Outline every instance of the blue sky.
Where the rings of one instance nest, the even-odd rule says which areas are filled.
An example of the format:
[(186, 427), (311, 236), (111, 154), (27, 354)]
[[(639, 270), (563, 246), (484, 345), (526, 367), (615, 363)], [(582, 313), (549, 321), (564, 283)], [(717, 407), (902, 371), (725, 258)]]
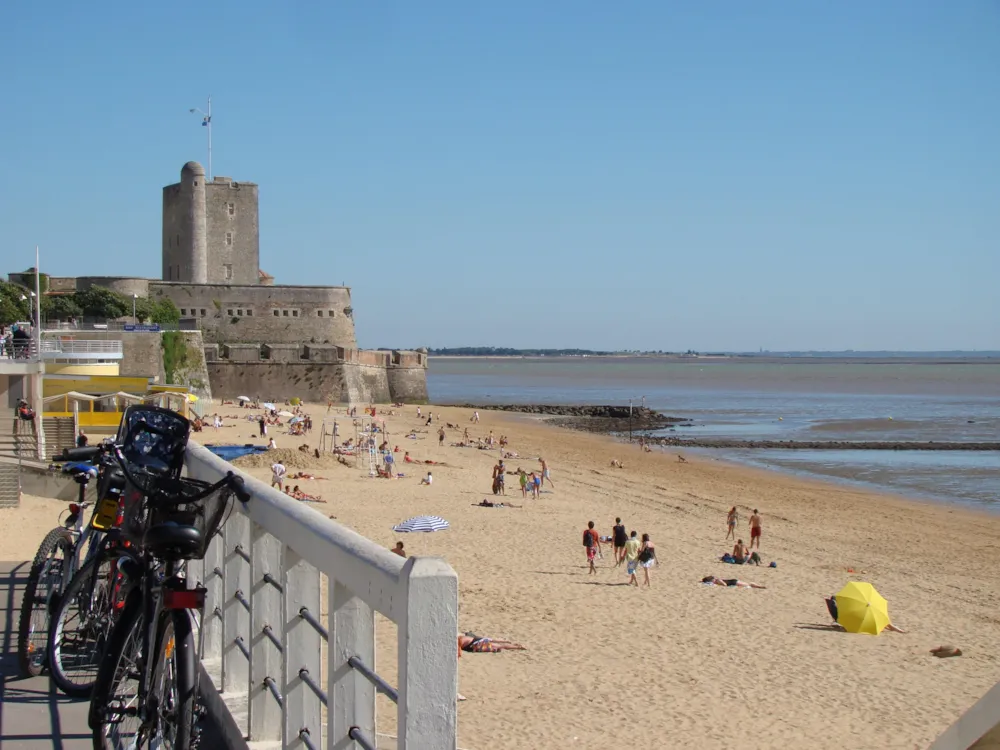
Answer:
[(34, 244), (41, 244), (43, 270), (57, 274), (159, 274), (161, 187), (175, 181), (185, 160), (206, 160), (205, 130), (188, 110), (213, 95), (215, 173), (260, 183), (261, 265), (281, 282), (352, 285), (361, 346), (476, 345), (677, 349), (1000, 349), (1000, 4), (994, 0), (842, 2), (599, 2), (592, 0), (477, 2), (129, 2), (0, 4), (4, 166), (0, 173), (0, 256), (4, 273), (32, 265)]

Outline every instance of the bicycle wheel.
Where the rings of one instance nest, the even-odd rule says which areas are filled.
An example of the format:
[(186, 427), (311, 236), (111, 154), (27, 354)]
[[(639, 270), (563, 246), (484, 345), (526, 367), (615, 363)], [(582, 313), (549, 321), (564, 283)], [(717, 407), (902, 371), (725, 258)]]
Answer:
[(69, 582), (51, 619), (48, 648), (51, 677), (57, 688), (71, 697), (86, 697), (92, 691), (100, 662), (104, 655), (114, 623), (120, 610), (115, 606), (120, 600), (117, 595), (117, 559), (111, 555), (100, 553), (84, 564)]
[(141, 614), (142, 596), (137, 590), (130, 595), (124, 612), (115, 630), (92, 694), (90, 717), (95, 750), (139, 749), (148, 745), (175, 750), (189, 750), (194, 732), (195, 702), (195, 649), (190, 617), (186, 611), (162, 612), (156, 635), (155, 657), (149, 666), (153, 671), (147, 703), (149, 714), (144, 723), (139, 716), (139, 685), (143, 672), (143, 661), (141, 653), (143, 618)]
[(63, 579), (67, 563), (74, 551), (74, 540), (70, 530), (56, 527), (49, 532), (39, 547), (31, 567), (22, 602), (19, 622), (18, 655), (20, 669), (23, 676), (38, 676), (47, 662), (46, 651), (48, 640), (49, 618), (65, 583)]

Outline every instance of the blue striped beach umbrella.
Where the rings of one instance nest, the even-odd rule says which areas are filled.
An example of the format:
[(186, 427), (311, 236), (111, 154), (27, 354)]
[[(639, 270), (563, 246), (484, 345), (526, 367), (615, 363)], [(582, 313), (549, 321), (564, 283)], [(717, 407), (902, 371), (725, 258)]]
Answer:
[(409, 519), (393, 527), (393, 531), (400, 533), (417, 532), (430, 532), (449, 529), (449, 522), (442, 518), (437, 516), (418, 516)]

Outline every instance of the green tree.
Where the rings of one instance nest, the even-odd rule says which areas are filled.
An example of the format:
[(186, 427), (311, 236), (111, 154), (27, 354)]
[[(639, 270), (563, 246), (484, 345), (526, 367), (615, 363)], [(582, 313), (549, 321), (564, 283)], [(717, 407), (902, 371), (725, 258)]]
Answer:
[(149, 318), (151, 322), (162, 325), (176, 325), (180, 319), (180, 312), (171, 299), (161, 297), (152, 302)]
[(135, 309), (136, 321), (140, 323), (151, 319), (154, 307), (154, 303), (147, 297), (140, 297), (135, 299)]
[(132, 310), (131, 300), (118, 293), (106, 288), (98, 286), (94, 286), (84, 291), (78, 291), (74, 296), (76, 304), (80, 307), (84, 315), (100, 318), (113, 319), (131, 316)]
[(60, 320), (65, 321), (72, 318), (81, 316), (82, 310), (71, 295), (43, 295), (41, 307), (42, 317), (47, 320)]
[(21, 286), (0, 280), (0, 323), (7, 325), (19, 321), (27, 321), (29, 317), (29, 300), (21, 300), (22, 296), (28, 297), (28, 291)]

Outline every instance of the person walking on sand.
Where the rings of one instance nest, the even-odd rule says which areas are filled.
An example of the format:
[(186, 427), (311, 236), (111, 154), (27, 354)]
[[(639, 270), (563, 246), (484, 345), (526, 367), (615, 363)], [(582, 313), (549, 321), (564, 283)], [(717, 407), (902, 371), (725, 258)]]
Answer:
[(286, 469), (280, 459), (274, 463), (271, 468), (272, 472), (271, 487), (278, 486), (276, 487), (281, 491), (283, 483), (283, 479), (286, 473)]
[(539, 457), (539, 461), (541, 465), (541, 487), (544, 487), (545, 482), (548, 481), (550, 487), (554, 486), (551, 479), (549, 469), (547, 464), (544, 458)]
[(641, 543), (637, 536), (637, 532), (633, 529), (628, 540), (625, 545), (624, 555), (626, 563), (627, 573), (629, 577), (629, 585), (639, 586), (636, 576), (639, 555), (641, 547)]
[(735, 529), (738, 522), (738, 512), (736, 506), (733, 506), (728, 513), (727, 518), (727, 524), (728, 530), (726, 540), (727, 540), (731, 537), (735, 539)]
[(478, 411), (474, 411), (474, 413), (470, 421), (471, 421), (476, 424), (478, 424), (480, 420), (480, 416)]
[(443, 426), (441, 426), (438, 431), (439, 443), (439, 447), (443, 447), (446, 436), (445, 430)]
[(637, 558), (638, 562), (644, 569), (644, 582), (647, 588), (650, 587), (650, 575), (649, 571), (652, 566), (657, 563), (655, 551), (655, 546), (651, 541), (649, 533), (643, 533), (640, 550)]
[(601, 548), (600, 538), (598, 533), (595, 529), (595, 523), (591, 520), (583, 533), (583, 546), (585, 547), (587, 559), (589, 567), (588, 575), (597, 573), (595, 562), (597, 555)]
[(750, 549), (753, 549), (755, 542), (758, 550), (760, 549), (761, 525), (761, 518), (757, 509), (755, 508), (752, 515), (749, 520), (751, 536), (750, 543)]
[(612, 533), (615, 562), (617, 568), (624, 562), (625, 548), (628, 538), (627, 531), (620, 517), (616, 518)]
[(258, 417), (259, 437), (263, 438), (267, 436), (266, 429), (266, 425), (265, 418), (262, 414)]
[(506, 468), (503, 460), (500, 460), (497, 465), (494, 466), (493, 471), (494, 494), (505, 495), (505, 480)]

